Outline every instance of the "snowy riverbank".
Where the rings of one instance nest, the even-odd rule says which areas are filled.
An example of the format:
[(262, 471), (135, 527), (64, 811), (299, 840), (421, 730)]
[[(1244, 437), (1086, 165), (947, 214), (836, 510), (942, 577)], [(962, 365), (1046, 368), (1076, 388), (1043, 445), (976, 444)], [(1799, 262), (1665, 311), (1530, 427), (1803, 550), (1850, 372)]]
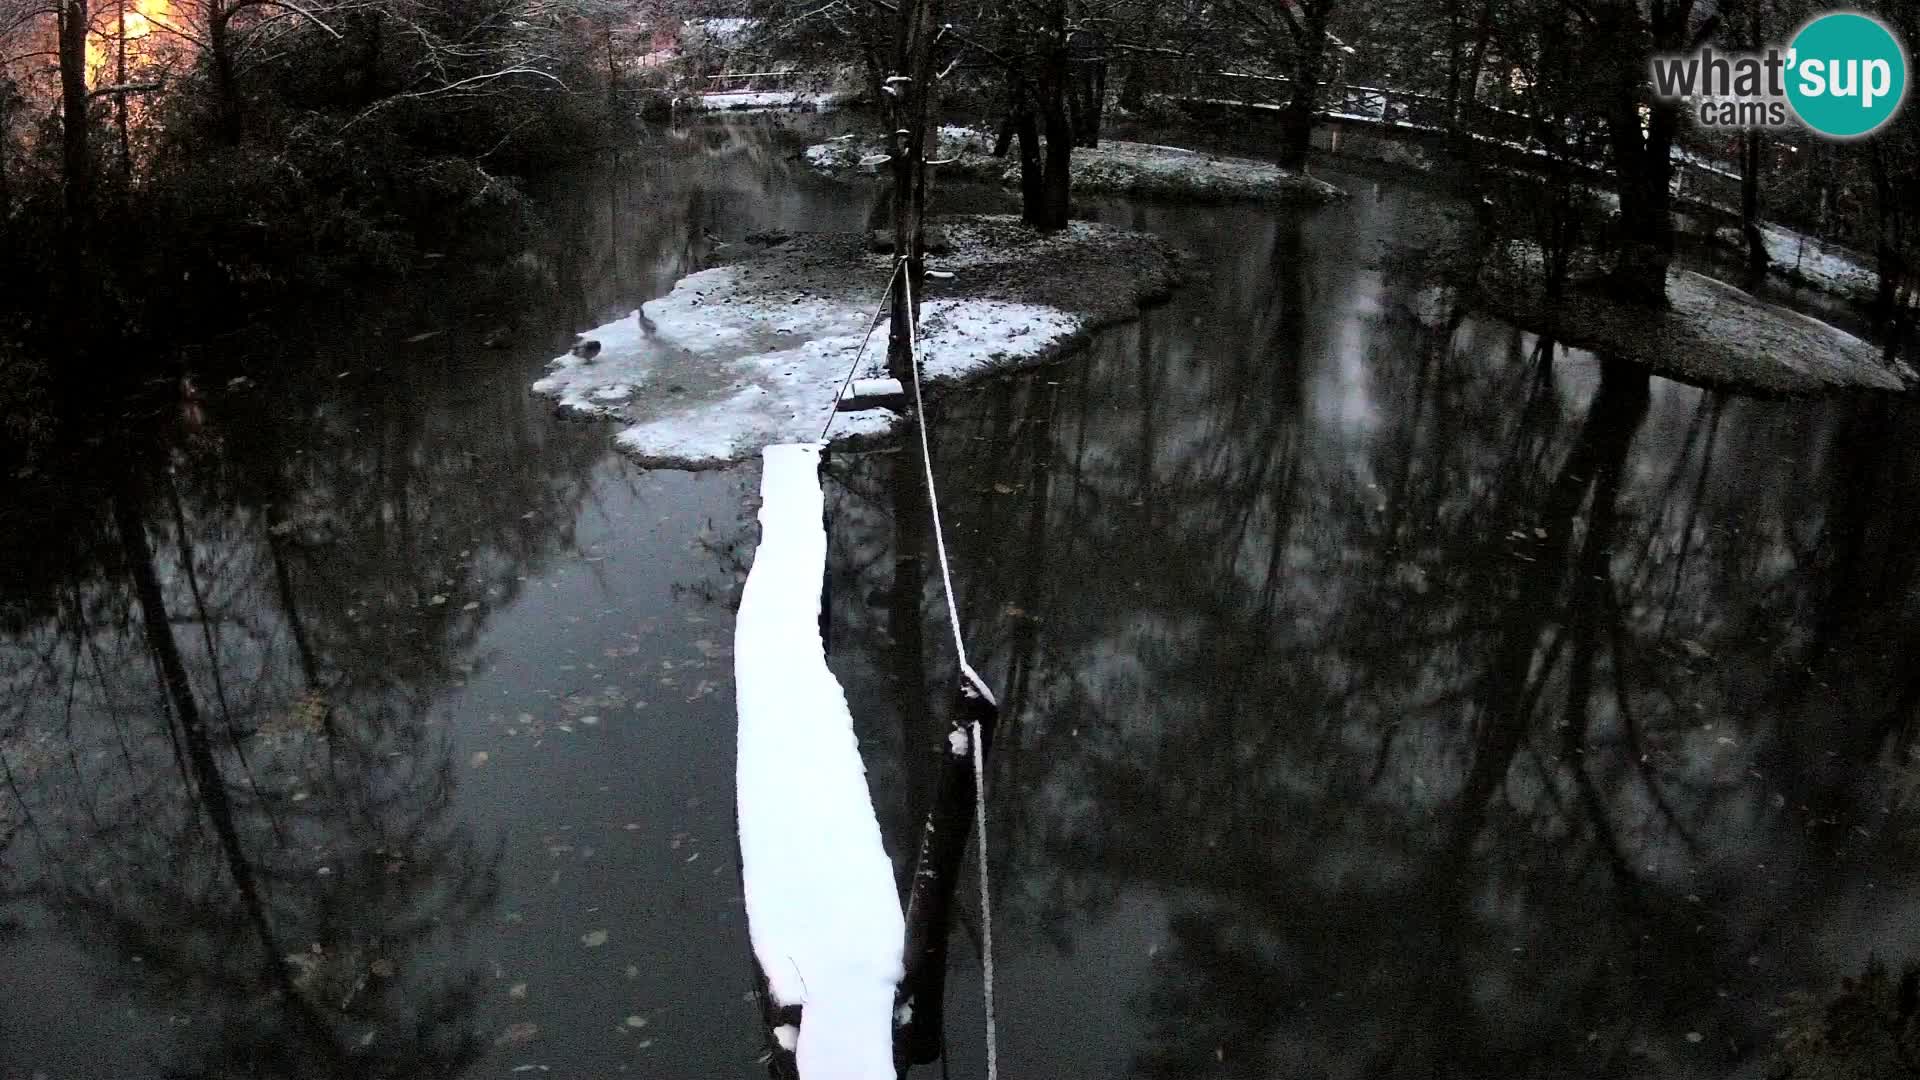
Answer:
[[(681, 467), (720, 465), (751, 455), (769, 443), (817, 440), (884, 290), (891, 266), (888, 256), (871, 252), (865, 234), (766, 235), (733, 246), (735, 260), (682, 278), (669, 295), (646, 303), (651, 330), (635, 314), (580, 335), (601, 345), (596, 357), (561, 356), (550, 363), (551, 372), (532, 386), (568, 412), (620, 422), (619, 446), (646, 462)], [(926, 375), (939, 383), (1049, 360), (1100, 327), (1133, 317), (1140, 305), (1165, 295), (1177, 281), (1177, 259), (1168, 243), (1151, 235), (1081, 221), (1054, 235), (1038, 235), (1007, 216), (940, 219), (951, 249), (929, 259), (929, 268), (955, 276), (927, 282), (921, 336)], [(896, 421), (891, 412), (840, 413), (833, 426), (834, 437), (881, 434)], [(859, 376), (884, 372), (885, 325), (874, 331)]]
[(1645, 364), (1654, 373), (1690, 383), (1776, 394), (1811, 394), (1847, 388), (1902, 391), (1914, 373), (1887, 367), (1874, 345), (1831, 325), (1764, 300), (1724, 282), (1691, 271), (1674, 269), (1666, 280), (1670, 308), (1663, 311), (1620, 302), (1592, 285), (1573, 284), (1557, 299), (1546, 298), (1537, 269), (1529, 268), (1524, 253), (1518, 265), (1487, 270), (1481, 280), (1480, 299), (1488, 308), (1526, 328), (1551, 335), (1563, 343)]
[[(1098, 149), (1075, 148), (1069, 173), (1075, 196), (1108, 196), (1207, 203), (1318, 204), (1346, 197), (1344, 192), (1329, 183), (1258, 160), (1217, 155), (1170, 146), (1105, 140)], [(992, 157), (992, 136), (969, 128), (945, 127), (939, 129), (937, 156), (950, 162), (938, 167), (943, 178), (975, 180), (1017, 187), (1020, 179), (1017, 157)], [(881, 166), (872, 163), (884, 154), (878, 143), (845, 137), (808, 147), (802, 157), (815, 170), (835, 176), (877, 175)]]

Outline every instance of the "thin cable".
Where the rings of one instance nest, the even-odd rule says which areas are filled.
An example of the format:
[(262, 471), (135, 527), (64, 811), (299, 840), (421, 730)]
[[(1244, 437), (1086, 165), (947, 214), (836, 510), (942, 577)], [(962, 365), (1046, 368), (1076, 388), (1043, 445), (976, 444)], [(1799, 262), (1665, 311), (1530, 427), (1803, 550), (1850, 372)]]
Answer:
[[(976, 792), (975, 811), (982, 939), (983, 988), (987, 1069), (987, 1080), (997, 1080), (997, 1044), (991, 916), (983, 731), (977, 718), (970, 723), (971, 758)], [(952, 584), (932, 468), (922, 388), (920, 360), (910, 274), (904, 280), (909, 328), (909, 347), (917, 415), (915, 424), (922, 445), (924, 470), (945, 600), (949, 615), (960, 669), (970, 686), (990, 704), (995, 704), (994, 697), (967, 660)]]
[(858, 369), (860, 361), (875, 330), (890, 300), (894, 281), (900, 274), (900, 266), (897, 262), (894, 272), (890, 277), (875, 315), (871, 321), (850, 368), (837, 393), (833, 407), (829, 414), (818, 441), (824, 442), (838, 412), (838, 406)]

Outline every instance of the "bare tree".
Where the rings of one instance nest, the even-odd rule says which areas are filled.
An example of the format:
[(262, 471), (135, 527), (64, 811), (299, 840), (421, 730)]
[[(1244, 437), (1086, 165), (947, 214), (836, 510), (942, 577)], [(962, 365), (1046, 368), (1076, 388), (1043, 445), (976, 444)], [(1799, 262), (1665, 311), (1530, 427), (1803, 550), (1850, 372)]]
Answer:
[(1289, 99), (1282, 114), (1280, 160), (1282, 165), (1295, 170), (1304, 168), (1311, 148), (1312, 125), (1321, 83), (1324, 78), (1330, 41), (1329, 28), (1338, 0), (1233, 0), (1231, 9), (1265, 47), (1275, 65), (1289, 71)]

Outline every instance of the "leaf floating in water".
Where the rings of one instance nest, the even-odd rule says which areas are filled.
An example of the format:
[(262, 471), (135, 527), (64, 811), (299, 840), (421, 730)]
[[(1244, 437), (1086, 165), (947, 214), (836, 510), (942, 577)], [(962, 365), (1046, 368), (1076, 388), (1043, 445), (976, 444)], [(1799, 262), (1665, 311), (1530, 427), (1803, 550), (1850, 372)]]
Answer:
[(1704, 1037), (1700, 1032), (1695, 1031), (1686, 1033), (1685, 1038), (1688, 1043), (1693, 1044), (1697, 1044), (1703, 1041)]
[(1016, 489), (1012, 486), (1004, 483), (994, 483), (993, 488), (995, 493), (1003, 495), (1009, 495), (1014, 493)]
[(462, 611), (470, 611), (478, 609), (480, 605), (478, 601), (470, 601), (462, 607)]
[(636, 1014), (628, 1016), (625, 1020), (625, 1024), (628, 1028), (637, 1029), (646, 1027), (650, 1021), (647, 1018)]
[(528, 995), (528, 984), (521, 982), (512, 985), (509, 990), (510, 997), (514, 999), (526, 999)]
[(495, 1041), (496, 1046), (521, 1044), (530, 1041), (538, 1035), (539, 1028), (537, 1024), (522, 1021), (510, 1025), (502, 1031)]
[(640, 972), (636, 965), (628, 965), (625, 970), (625, 974), (628, 979), (634, 979), (638, 978)]
[(579, 717), (579, 723), (585, 726), (596, 726), (599, 722), (599, 717), (591, 715)]
[(448, 602), (445, 594), (435, 594), (428, 599), (431, 606), (441, 606)]
[(597, 929), (582, 935), (580, 940), (585, 947), (596, 948), (603, 946), (608, 941), (608, 932), (603, 929)]
[(484, 751), (477, 751), (472, 756), (470, 760), (470, 766), (476, 769), (483, 767), (488, 763), (490, 756), (488, 752)]
[(370, 966), (370, 971), (374, 976), (385, 979), (394, 977), (396, 973), (396, 966), (391, 959), (383, 957), (374, 961)]

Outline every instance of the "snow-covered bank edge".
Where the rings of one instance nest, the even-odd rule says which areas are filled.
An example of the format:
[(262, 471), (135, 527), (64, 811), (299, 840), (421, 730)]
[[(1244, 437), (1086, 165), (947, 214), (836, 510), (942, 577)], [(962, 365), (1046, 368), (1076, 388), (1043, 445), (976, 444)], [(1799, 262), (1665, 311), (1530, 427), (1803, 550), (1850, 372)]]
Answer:
[[(1819, 241), (1783, 226), (1762, 223), (1761, 232), (1770, 262), (1769, 273), (1791, 283), (1816, 289), (1859, 304), (1872, 303), (1878, 295), (1879, 274), (1870, 257)], [(1730, 250), (1744, 250), (1739, 228), (1724, 226), (1715, 231), (1714, 238)]]
[(694, 94), (680, 100), (694, 112), (735, 113), (783, 111), (826, 111), (842, 107), (857, 101), (858, 95), (843, 92), (783, 91), (743, 92)]
[[(1219, 204), (1243, 202), (1273, 205), (1318, 204), (1345, 198), (1345, 191), (1316, 178), (1286, 170), (1273, 163), (1155, 144), (1104, 140), (1097, 149), (1075, 148), (1069, 170), (1074, 194)], [(1012, 157), (991, 157), (991, 135), (962, 127), (941, 127), (936, 153), (945, 163), (939, 166), (941, 177), (1018, 187), (1018, 162)], [(885, 155), (877, 140), (844, 137), (808, 147), (801, 155), (807, 165), (820, 173), (840, 178), (879, 174), (875, 160)]]
[[(532, 389), (557, 401), (564, 412), (620, 421), (619, 446), (646, 464), (689, 469), (730, 464), (770, 444), (817, 440), (833, 413), (833, 401), (872, 320), (890, 271), (890, 257), (870, 251), (865, 234), (803, 233), (760, 237), (730, 247), (733, 260), (684, 278), (640, 313), (584, 332), (581, 340), (599, 342), (597, 356), (559, 356)], [(929, 279), (922, 311), (923, 368), (936, 387), (1057, 358), (1105, 326), (1133, 318), (1142, 305), (1164, 297), (1179, 281), (1179, 259), (1167, 242), (1149, 234), (1081, 221), (1051, 236), (1035, 233), (1008, 216), (942, 218), (949, 251), (929, 258), (929, 268), (954, 277)], [(834, 439), (883, 434), (898, 420), (891, 412), (840, 413), (831, 425)], [(884, 372), (885, 327), (873, 331), (858, 377)]]
[(1620, 302), (1593, 283), (1575, 282), (1558, 299), (1545, 296), (1536, 251), (1519, 253), (1515, 263), (1490, 267), (1481, 275), (1478, 304), (1524, 328), (1551, 336), (1563, 343), (1642, 364), (1655, 374), (1697, 385), (1779, 395), (1812, 395), (1850, 388), (1901, 391), (1914, 381), (1915, 373), (1903, 364), (1888, 367), (1876, 346), (1827, 323), (1764, 300), (1721, 280), (1677, 268), (1666, 279), (1670, 309), (1662, 311)]

